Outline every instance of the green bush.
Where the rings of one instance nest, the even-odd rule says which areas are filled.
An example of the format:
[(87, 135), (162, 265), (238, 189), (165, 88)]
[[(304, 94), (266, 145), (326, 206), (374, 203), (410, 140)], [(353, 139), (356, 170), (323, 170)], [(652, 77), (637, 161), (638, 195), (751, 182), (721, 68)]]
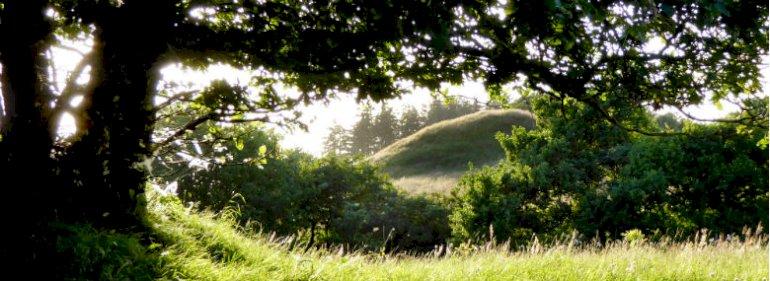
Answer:
[(743, 226), (753, 226), (760, 222), (767, 226), (768, 185), (767, 148), (756, 146), (763, 134), (740, 134), (733, 125), (703, 125), (689, 124), (683, 128), (684, 135), (667, 138), (643, 138), (630, 145), (628, 160), (611, 186), (609, 204), (605, 204), (604, 212), (616, 211), (613, 224), (620, 228), (637, 227), (648, 231), (658, 229), (670, 232), (681, 231), (692, 233), (704, 227), (714, 232), (739, 232)]
[(221, 148), (207, 147), (200, 148), (200, 158), (213, 159), (206, 167), (186, 170), (187, 165), (166, 165), (172, 176), (163, 178), (168, 182), (176, 181), (178, 185), (178, 195), (184, 202), (195, 202), (200, 209), (222, 210), (233, 205), (240, 213), (239, 219), (244, 225), (248, 222), (259, 231), (274, 232), (280, 235), (294, 235), (301, 234), (306, 243), (343, 244), (371, 249), (394, 248), (409, 250), (431, 250), (434, 245), (444, 243), (450, 234), (447, 218), (447, 210), (436, 200), (423, 197), (412, 197), (399, 193), (377, 167), (359, 158), (344, 157), (331, 155), (319, 158), (295, 151), (283, 151), (277, 146), (279, 137), (258, 127), (242, 127), (220, 128), (219, 139), (227, 139), (231, 136), (240, 136), (234, 140), (221, 142)]
[[(716, 233), (739, 233), (744, 226), (768, 225), (768, 164), (767, 145), (762, 142), (768, 132), (760, 130), (747, 130), (733, 124), (708, 125), (685, 123), (679, 135), (668, 137), (644, 137), (623, 129), (607, 120), (594, 108), (572, 102), (556, 111), (545, 99), (534, 100), (535, 109), (539, 109), (539, 128), (529, 131), (515, 127), (510, 135), (499, 135), (498, 139), (506, 152), (506, 160), (497, 166), (470, 172), (461, 180), (452, 197), (451, 224), (454, 238), (461, 240), (489, 240), (491, 226), (498, 241), (510, 238), (517, 242), (526, 242), (535, 233), (543, 239), (559, 237), (575, 230), (590, 238), (598, 235), (605, 239), (618, 239), (626, 230), (637, 229), (650, 233), (687, 236), (702, 228), (707, 228)], [(626, 122), (644, 130), (655, 130), (656, 123), (647, 112), (628, 109)]]
[(430, 198), (422, 196), (409, 196), (390, 188), (386, 192), (380, 193), (378, 197), (373, 198), (362, 203), (354, 202), (347, 205), (343, 215), (332, 223), (332, 228), (337, 235), (334, 242), (341, 243), (352, 243), (369, 249), (402, 250), (423, 252), (431, 250), (437, 245), (444, 244), (450, 236), (450, 232), (448, 220), (448, 210), (438, 198)]
[(644, 234), (641, 230), (637, 229), (632, 229), (627, 231), (622, 234), (623, 238), (623, 241), (627, 243), (632, 246), (635, 246), (640, 244), (644, 242), (645, 238)]

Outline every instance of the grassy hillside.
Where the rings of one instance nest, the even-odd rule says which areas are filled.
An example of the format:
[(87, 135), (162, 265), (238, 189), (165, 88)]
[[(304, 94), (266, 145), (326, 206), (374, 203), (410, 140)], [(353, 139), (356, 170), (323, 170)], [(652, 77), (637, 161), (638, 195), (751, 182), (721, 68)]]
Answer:
[(517, 110), (488, 110), (437, 123), (424, 128), (410, 136), (402, 139), (383, 149), (370, 158), (374, 161), (380, 163), (391, 176), (397, 186), (416, 193), (424, 192), (429, 193), (447, 190), (453, 186), (457, 180), (468, 168), (468, 163), (472, 163), (476, 166), (495, 163), (504, 157), (503, 152), (494, 137), (497, 132), (509, 133), (513, 125), (519, 125), (531, 129), (534, 125), (534, 120), (529, 112)]
[(249, 234), (237, 227), (227, 215), (216, 216), (206, 213), (198, 213), (182, 206), (176, 198), (151, 192), (146, 220), (153, 232), (149, 249), (137, 237), (98, 231), (86, 227), (74, 228), (74, 235), (60, 240), (60, 251), (69, 258), (62, 268), (75, 280), (382, 280), (733, 280), (759, 280), (768, 276), (767, 238), (764, 233), (747, 240), (732, 239), (732, 241), (699, 239), (679, 244), (653, 244), (645, 243), (634, 245), (620, 242), (604, 248), (578, 247), (566, 244), (548, 247), (531, 246), (519, 252), (509, 252), (493, 246), (485, 248), (454, 248), (449, 254), (442, 257), (431, 255), (417, 257), (376, 254), (352, 253), (337, 249), (302, 251), (302, 245), (296, 245), (292, 239), (282, 239), (259, 234)]

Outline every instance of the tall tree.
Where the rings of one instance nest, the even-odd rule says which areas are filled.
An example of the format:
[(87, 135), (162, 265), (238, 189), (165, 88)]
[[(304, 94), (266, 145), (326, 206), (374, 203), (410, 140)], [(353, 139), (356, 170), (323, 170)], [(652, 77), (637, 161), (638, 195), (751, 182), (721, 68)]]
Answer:
[(377, 143), (376, 133), (374, 130), (374, 117), (372, 114), (370, 105), (365, 105), (360, 113), (358, 122), (353, 126), (351, 133), (351, 153), (358, 154), (368, 155), (372, 153), (376, 150), (376, 141)]
[(345, 155), (351, 153), (352, 148), (351, 145), (351, 140), (352, 136), (350, 130), (345, 129), (344, 127), (336, 123), (331, 126), (329, 133), (324, 141), (324, 148), (325, 152), (338, 155)]
[[(134, 228), (140, 224), (134, 215), (137, 199), (146, 178), (145, 171), (153, 152), (207, 121), (226, 122), (264, 121), (271, 111), (323, 98), (330, 93), (356, 90), (360, 98), (383, 99), (403, 91), (392, 82), (398, 78), (387, 74), (389, 66), (378, 62), (394, 59), (387, 52), (402, 41), (421, 37), (436, 30), (451, 19), (452, 2), (412, 3), (359, 1), (355, 2), (307, 3), (192, 1), (172, 0), (144, 1), (2, 0), (0, 4), (0, 62), (2, 66), (3, 108), (0, 168), (8, 176), (35, 175), (5, 180), (3, 187), (17, 204), (4, 204), (3, 216), (7, 221), (26, 224), (7, 232), (8, 241), (21, 241), (2, 246), (2, 256), (23, 263), (41, 258), (26, 241), (40, 240), (35, 225), (44, 225), (52, 218), (81, 220), (118, 229)], [(270, 73), (255, 78), (256, 95), (219, 81), (203, 90), (192, 92), (159, 91), (159, 68), (169, 63), (180, 63), (188, 67), (203, 68), (212, 63), (223, 63), (244, 69), (263, 69)], [(90, 36), (94, 46), (69, 76), (73, 81), (90, 68), (90, 79), (85, 88), (73, 82), (61, 91), (53, 92), (51, 85), (55, 79), (48, 71), (50, 60), (44, 53), (57, 44), (56, 38), (74, 38)], [(189, 121), (165, 138), (153, 141), (152, 130), (157, 119), (179, 116), (166, 111), (179, 101), (193, 105), (180, 112), (188, 115)], [(58, 121), (65, 112), (76, 117), (77, 129), (75, 136), (59, 142), (55, 140)], [(290, 99), (278, 96), (272, 85), (277, 79), (301, 90), (301, 97)], [(17, 198), (31, 198), (37, 203), (30, 212), (14, 212), (14, 208), (27, 209)], [(154, 104), (155, 96), (165, 96), (166, 103)], [(70, 107), (71, 100), (83, 98), (78, 107)]]
[(6, 199), (0, 212), (4, 222), (14, 229), (7, 229), (2, 232), (3, 241), (7, 241), (0, 249), (0, 256), (10, 262), (9, 268), (16, 268), (18, 262), (22, 264), (33, 260), (46, 257), (35, 256), (37, 246), (31, 234), (41, 227), (52, 213), (49, 206), (51, 202), (47, 196), (56, 190), (52, 180), (54, 164), (50, 156), (53, 145), (53, 134), (47, 129), (48, 115), (51, 109), (48, 102), (50, 94), (47, 90), (49, 83), (41, 73), (45, 73), (49, 64), (44, 56), (44, 52), (53, 39), (51, 35), (51, 22), (44, 17), (43, 11), (46, 6), (46, 1), (25, 1), (1, 2), (0, 21), (0, 63), (2, 63), (0, 82), (2, 92), (3, 110), (0, 140), (0, 170), (5, 176), (1, 185)]
[(428, 107), (426, 114), (426, 125), (433, 124), (450, 118), (447, 113), (445, 104), (439, 99), (433, 99)]
[(470, 102), (454, 99), (449, 99), (445, 101), (438, 99), (434, 99), (429, 106), (426, 115), (426, 125), (428, 125), (469, 114), (481, 110), (482, 108), (480, 104), (475, 102)]
[(376, 135), (377, 141), (377, 145), (375, 149), (375, 152), (395, 142), (398, 138), (398, 121), (391, 107), (384, 103), (380, 106), (380, 111), (376, 117), (373, 130)]
[(425, 119), (417, 109), (410, 105), (401, 115), (399, 122), (399, 137), (403, 138), (409, 136), (423, 127), (425, 123)]

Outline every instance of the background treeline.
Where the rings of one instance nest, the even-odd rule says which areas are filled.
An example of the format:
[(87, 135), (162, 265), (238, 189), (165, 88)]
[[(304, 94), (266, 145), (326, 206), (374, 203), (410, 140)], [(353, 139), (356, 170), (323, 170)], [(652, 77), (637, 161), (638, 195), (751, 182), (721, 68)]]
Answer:
[(412, 106), (406, 107), (400, 114), (396, 114), (393, 109), (386, 104), (381, 104), (379, 111), (376, 115), (372, 113), (372, 105), (365, 105), (362, 110), (357, 121), (352, 128), (347, 129), (338, 124), (332, 126), (324, 142), (325, 153), (340, 155), (371, 155), (399, 139), (410, 135), (426, 126), (442, 121), (458, 117), (485, 109), (497, 107), (493, 104), (483, 104), (475, 100), (455, 99), (444, 102), (435, 98), (426, 109), (418, 109)]

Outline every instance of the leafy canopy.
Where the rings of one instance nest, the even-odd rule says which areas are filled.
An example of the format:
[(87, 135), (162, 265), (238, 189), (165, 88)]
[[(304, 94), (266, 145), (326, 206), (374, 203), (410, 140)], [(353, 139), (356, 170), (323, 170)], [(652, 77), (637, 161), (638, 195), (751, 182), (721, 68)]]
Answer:
[(177, 61), (191, 67), (205, 67), (213, 63), (223, 63), (239, 67), (265, 71), (257, 84), (270, 85), (278, 81), (295, 86), (304, 93), (300, 101), (341, 91), (354, 91), (361, 97), (381, 99), (402, 93), (408, 89), (402, 81), (409, 81), (435, 89), (443, 82), (459, 83), (465, 78), (485, 80), (493, 94), (500, 94), (501, 85), (512, 82), (524, 83), (529, 88), (560, 97), (571, 97), (594, 107), (611, 120), (623, 119), (612, 109), (618, 103), (682, 108), (688, 105), (761, 93), (758, 68), (762, 56), (767, 54), (767, 3), (760, 1), (546, 1), (260, 1), (166, 1), (151, 4), (127, 1), (69, 1), (54, 1), (64, 35), (73, 35), (72, 23), (84, 30), (94, 29), (90, 24), (102, 22), (113, 13), (129, 9), (152, 8), (167, 13), (165, 22), (153, 29), (166, 29), (161, 39), (168, 47), (161, 61)]

